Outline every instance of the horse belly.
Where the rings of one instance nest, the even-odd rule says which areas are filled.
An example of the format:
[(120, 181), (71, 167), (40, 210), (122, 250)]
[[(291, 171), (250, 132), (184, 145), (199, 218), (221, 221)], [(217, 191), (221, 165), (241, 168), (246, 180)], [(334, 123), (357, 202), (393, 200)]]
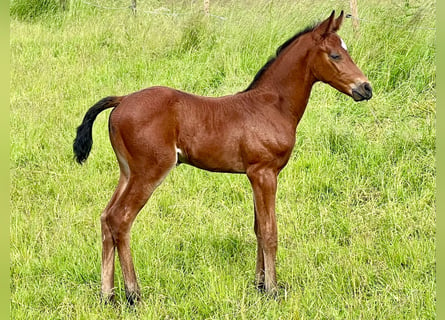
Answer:
[(188, 164), (206, 170), (216, 172), (241, 173), (245, 172), (244, 164), (241, 155), (239, 148), (235, 142), (235, 144), (225, 143), (221, 141), (210, 139), (204, 139), (206, 140), (199, 143), (195, 141), (190, 144), (182, 146), (177, 146), (177, 153), (179, 162)]

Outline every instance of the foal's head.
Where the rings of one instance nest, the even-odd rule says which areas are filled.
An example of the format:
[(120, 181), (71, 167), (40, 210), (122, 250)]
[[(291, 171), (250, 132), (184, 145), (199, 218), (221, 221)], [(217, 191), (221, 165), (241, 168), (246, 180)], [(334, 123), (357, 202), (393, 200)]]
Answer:
[(310, 56), (310, 61), (312, 73), (316, 79), (329, 84), (338, 90), (352, 97), (355, 101), (368, 100), (372, 97), (372, 88), (367, 78), (351, 59), (344, 42), (336, 33), (339, 29), (343, 21), (343, 10), (339, 17), (335, 19), (335, 11), (333, 11), (330, 17), (318, 25), (309, 34), (316, 45), (311, 49)]

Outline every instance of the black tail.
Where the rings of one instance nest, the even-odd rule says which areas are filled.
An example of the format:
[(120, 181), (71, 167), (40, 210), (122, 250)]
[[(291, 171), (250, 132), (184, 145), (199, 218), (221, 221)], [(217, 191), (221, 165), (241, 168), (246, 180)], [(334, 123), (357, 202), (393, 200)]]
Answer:
[(91, 150), (93, 141), (92, 138), (92, 127), (95, 120), (98, 114), (106, 109), (111, 108), (118, 106), (122, 99), (122, 97), (111, 96), (102, 99), (89, 109), (85, 115), (81, 125), (77, 129), (77, 134), (75, 139), (73, 143), (73, 149), (75, 156), (76, 161), (81, 164), (87, 159)]

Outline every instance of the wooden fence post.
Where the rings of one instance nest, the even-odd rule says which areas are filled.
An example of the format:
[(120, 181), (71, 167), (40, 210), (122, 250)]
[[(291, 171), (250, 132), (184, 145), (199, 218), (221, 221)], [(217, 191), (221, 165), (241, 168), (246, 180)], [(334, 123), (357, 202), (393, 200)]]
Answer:
[(69, 0), (60, 0), (60, 4), (63, 11), (67, 10), (66, 9), (67, 1)]
[(206, 16), (209, 16), (210, 15), (210, 11), (209, 4), (210, 0), (204, 0), (204, 12)]
[(357, 0), (350, 0), (350, 4), (352, 19), (353, 30), (356, 35), (358, 34), (359, 28), (358, 11), (357, 4)]
[(130, 8), (131, 8), (134, 15), (136, 15), (137, 5), (136, 0), (132, 0), (132, 4)]

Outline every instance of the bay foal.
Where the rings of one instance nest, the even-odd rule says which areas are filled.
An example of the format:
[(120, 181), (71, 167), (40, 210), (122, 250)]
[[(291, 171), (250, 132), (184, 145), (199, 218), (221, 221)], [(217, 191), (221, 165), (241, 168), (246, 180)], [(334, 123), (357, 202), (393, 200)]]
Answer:
[(368, 80), (350, 58), (345, 44), (337, 34), (343, 20), (343, 11), (336, 19), (334, 11), (326, 20), (297, 34), (278, 48), (277, 53), (258, 73), (248, 88), (243, 92), (218, 98), (202, 97), (163, 87), (153, 87), (124, 96), (105, 97), (88, 110), (77, 132), (73, 147), (76, 159), (80, 164), (86, 160), (92, 147), (92, 126), (97, 114), (108, 108), (114, 108), (109, 118), (109, 136), (120, 167), (120, 178), (114, 194), (101, 216), (102, 244), (101, 294), (106, 299), (112, 299), (114, 292), (114, 256), (117, 248), (124, 280), (127, 299), (132, 304), (139, 298), (140, 292), (130, 251), (130, 229), (138, 213), (156, 188), (176, 164), (184, 163), (210, 171), (246, 174), (252, 186), (254, 197), (254, 228), (257, 240), (256, 284), (270, 294), (277, 291), (275, 263), (277, 248), (277, 229), (275, 213), (275, 204), (278, 174), (287, 163), (295, 143), (296, 128), (306, 107), (313, 84), (318, 81), (325, 82), (357, 101), (371, 98), (372, 90)]

